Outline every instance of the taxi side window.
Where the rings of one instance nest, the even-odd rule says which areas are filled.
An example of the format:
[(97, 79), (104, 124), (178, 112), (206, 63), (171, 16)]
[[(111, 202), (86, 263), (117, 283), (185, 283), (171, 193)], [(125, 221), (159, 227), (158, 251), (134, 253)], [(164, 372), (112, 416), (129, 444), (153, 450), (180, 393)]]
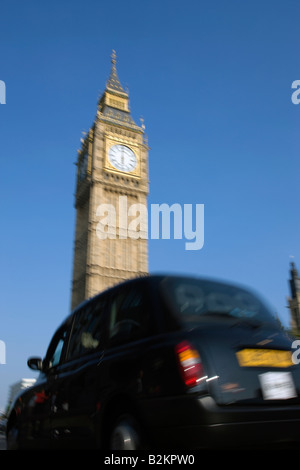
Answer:
[(103, 331), (104, 327), (104, 314), (106, 306), (106, 300), (101, 298), (96, 301), (88, 304), (76, 314), (75, 320), (69, 344), (68, 356), (68, 360), (81, 356), (87, 353), (99, 350), (103, 347), (104, 333)]
[(150, 322), (148, 305), (144, 290), (136, 286), (132, 286), (121, 289), (111, 303), (109, 323), (109, 342), (111, 346), (125, 343), (143, 338), (150, 334)]
[(53, 367), (57, 366), (60, 362), (61, 357), (64, 344), (64, 338), (61, 338), (59, 341), (55, 350), (52, 358), (50, 362), (52, 367)]
[(69, 326), (65, 326), (57, 331), (54, 336), (49, 346), (45, 361), (47, 368), (57, 367), (61, 362), (64, 356), (68, 333), (69, 331)]

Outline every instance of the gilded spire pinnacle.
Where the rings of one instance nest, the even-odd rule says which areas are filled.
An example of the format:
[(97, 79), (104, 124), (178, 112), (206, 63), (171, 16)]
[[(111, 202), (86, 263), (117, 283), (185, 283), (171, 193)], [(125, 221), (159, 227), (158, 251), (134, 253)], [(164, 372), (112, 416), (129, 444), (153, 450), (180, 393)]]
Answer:
[(116, 56), (117, 58), (115, 50), (112, 51), (111, 59), (112, 59), (111, 61), (113, 65), (116, 65)]

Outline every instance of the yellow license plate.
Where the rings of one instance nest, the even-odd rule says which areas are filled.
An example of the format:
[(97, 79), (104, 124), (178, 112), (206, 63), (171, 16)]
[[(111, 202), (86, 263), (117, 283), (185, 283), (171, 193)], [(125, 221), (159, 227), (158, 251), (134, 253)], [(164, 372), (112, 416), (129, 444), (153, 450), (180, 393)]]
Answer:
[(254, 349), (248, 348), (240, 351), (236, 353), (237, 358), (240, 366), (243, 367), (289, 367), (293, 365), (291, 353), (290, 351), (277, 350), (267, 349)]

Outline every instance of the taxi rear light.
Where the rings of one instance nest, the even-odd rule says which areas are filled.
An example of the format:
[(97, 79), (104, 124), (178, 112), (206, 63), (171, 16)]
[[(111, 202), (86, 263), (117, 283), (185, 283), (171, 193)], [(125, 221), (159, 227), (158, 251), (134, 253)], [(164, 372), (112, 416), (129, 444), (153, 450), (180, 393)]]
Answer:
[(185, 341), (178, 344), (175, 349), (178, 361), (179, 368), (181, 376), (186, 386), (191, 387), (195, 386), (205, 376), (201, 358), (197, 350), (189, 343), (189, 342)]

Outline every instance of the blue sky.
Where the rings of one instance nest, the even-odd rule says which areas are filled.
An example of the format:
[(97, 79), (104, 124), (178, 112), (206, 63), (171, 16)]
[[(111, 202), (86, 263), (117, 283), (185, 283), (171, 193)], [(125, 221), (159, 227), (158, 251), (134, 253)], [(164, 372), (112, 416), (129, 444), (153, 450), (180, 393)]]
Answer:
[(0, 365), (0, 409), (6, 405), (8, 387), (22, 377), (36, 377), (25, 365), (30, 355), (43, 355), (54, 330), (69, 312), (75, 213), (74, 207), (75, 163), (82, 131), (88, 130), (95, 117), (98, 95), (103, 91), (110, 72), (111, 49), (116, 49), (118, 74), (123, 86), (129, 88), (131, 111), (136, 123), (143, 116), (151, 150), (149, 154), (150, 186), (149, 204), (205, 204), (205, 244), (200, 251), (186, 251), (184, 240), (149, 240), (149, 271), (179, 272), (226, 279), (248, 285), (261, 293), (272, 305), (284, 323), (288, 323), (287, 300), (290, 255), (300, 269), (299, 220), (299, 147), (300, 107), (291, 103), (292, 81), (300, 79), (300, 67), (298, 54), (300, 6), (298, 0), (206, 1), (123, 1), (107, 2), (99, 0), (46, 2), (13, 0), (1, 2), (0, 33), (0, 79), (6, 83), (6, 105), (0, 105), (1, 210), (0, 277), (0, 339), (6, 343), (6, 365)]

